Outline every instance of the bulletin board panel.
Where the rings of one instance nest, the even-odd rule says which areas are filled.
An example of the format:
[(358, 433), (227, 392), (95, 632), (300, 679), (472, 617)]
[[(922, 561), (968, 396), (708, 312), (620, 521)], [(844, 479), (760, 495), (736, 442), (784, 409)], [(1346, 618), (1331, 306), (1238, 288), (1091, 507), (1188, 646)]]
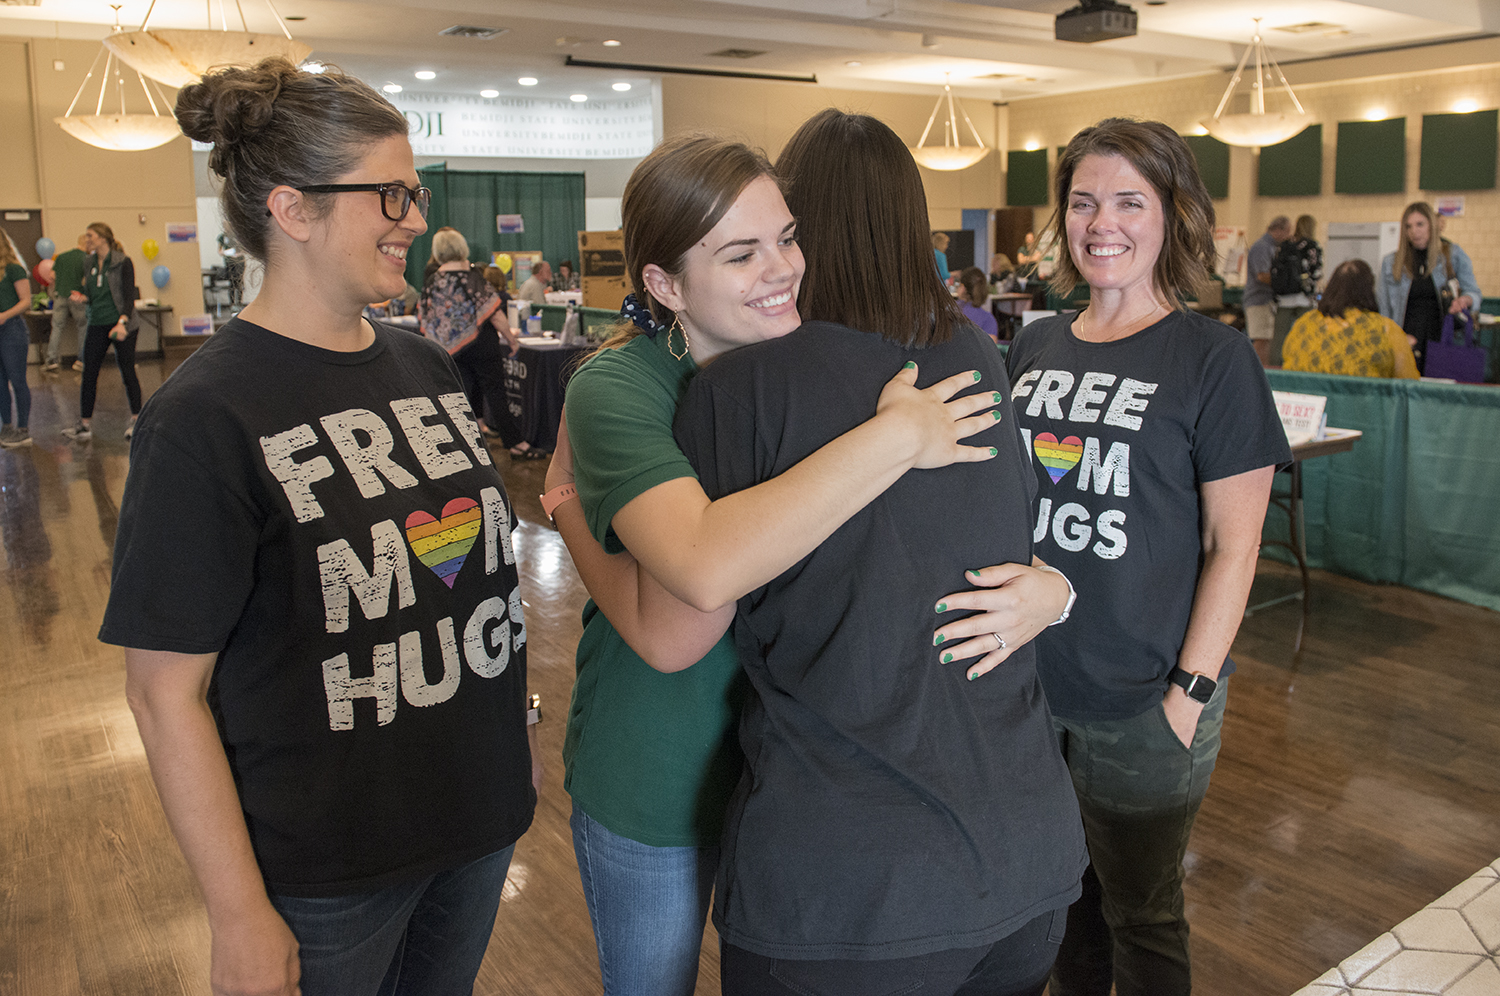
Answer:
[(1321, 194), (1322, 160), (1322, 124), (1313, 124), (1293, 138), (1274, 146), (1262, 147), (1259, 159), (1258, 191), (1260, 196), (1315, 196)]
[(1043, 148), (1034, 151), (1014, 150), (1008, 151), (1008, 166), (1006, 178), (1006, 201), (1008, 206), (1045, 206), (1048, 202), (1048, 175), (1047, 150)]
[(1347, 121), (1338, 123), (1335, 159), (1335, 194), (1380, 194), (1405, 192), (1406, 137), (1405, 117), (1376, 121)]
[(1200, 175), (1212, 199), (1223, 199), (1228, 197), (1229, 189), (1230, 152), (1227, 144), (1209, 135), (1185, 135), (1183, 139), (1195, 156)]
[(1500, 122), (1500, 111), (1493, 109), (1485, 111), (1423, 115), (1420, 163), (1420, 188), (1424, 190), (1483, 190), (1496, 188), (1497, 126)]

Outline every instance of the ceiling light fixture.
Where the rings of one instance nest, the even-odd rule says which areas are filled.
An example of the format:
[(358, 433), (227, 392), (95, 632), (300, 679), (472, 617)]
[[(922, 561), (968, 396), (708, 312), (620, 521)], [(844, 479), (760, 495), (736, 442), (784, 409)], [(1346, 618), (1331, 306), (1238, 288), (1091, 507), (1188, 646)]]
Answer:
[(1478, 101), (1471, 99), (1463, 99), (1454, 104), (1454, 112), (1459, 113), (1473, 113), (1479, 109)]
[(632, 88), (632, 84), (625, 82), (619, 82), (612, 84), (612, 89), (617, 92), (629, 92)]
[(520, 77), (517, 81), (520, 86), (534, 86), (538, 84), (538, 79), (533, 77)]
[(419, 80), (428, 81), (435, 79), (437, 74), (433, 71), (422, 70), (424, 71), (416, 71), (414, 74), (415, 78)]
[(251, 66), (266, 58), (281, 56), (295, 65), (301, 63), (312, 51), (311, 47), (295, 40), (271, 0), (265, 0), (284, 36), (250, 33), (240, 0), (236, 4), (243, 31), (230, 31), (224, 0), (220, 0), (220, 28), (213, 29), (212, 0), (208, 0), (209, 27), (205, 30), (183, 29), (147, 30), (157, 1), (153, 0), (139, 30), (133, 32), (112, 34), (104, 42), (116, 56), (133, 69), (169, 86), (179, 88), (198, 81), (211, 66)]
[[(1211, 135), (1229, 145), (1248, 147), (1261, 147), (1279, 144), (1299, 134), (1313, 122), (1313, 117), (1304, 110), (1279, 66), (1269, 54), (1261, 37), (1259, 27), (1260, 19), (1256, 18), (1251, 44), (1244, 52), (1213, 116), (1201, 122)], [(1224, 114), (1224, 110), (1241, 79), (1247, 60), (1254, 53), (1256, 74), (1251, 93), (1251, 111), (1247, 113)], [(1265, 87), (1269, 77), (1273, 82), (1279, 80), (1296, 112), (1267, 113), (1265, 103)]]
[[(937, 102), (917, 145), (909, 149), (917, 163), (932, 170), (945, 171), (961, 170), (973, 166), (987, 156), (991, 150), (986, 146), (961, 105), (956, 108), (948, 78), (945, 73), (944, 93), (938, 97)], [(947, 112), (944, 123), (943, 145), (926, 146), (925, 143), (932, 129), (937, 114), (943, 107), (945, 98), (947, 103)], [(976, 141), (977, 147), (962, 146), (957, 124), (960, 113)]]
[(299, 68), (306, 72), (317, 75), (323, 74), (326, 70), (326, 66), (323, 63), (315, 61), (308, 61), (301, 64)]
[(576, 103), (586, 102), (589, 98), (586, 94), (575, 93), (575, 94), (570, 95), (570, 100)]
[(493, 99), (499, 97), (499, 91), (494, 89), (487, 89), (480, 91), (480, 96), (487, 99)]
[(621, 40), (609, 39), (602, 42), (602, 45), (606, 47), (620, 47), (622, 44)]
[[(172, 106), (158, 88), (154, 98), (143, 76), (137, 71), (138, 81), (151, 109), (151, 114), (128, 112), (126, 106), (126, 90), (120, 68), (120, 61), (106, 42), (97, 55), (66, 113), (53, 119), (66, 133), (92, 146), (111, 151), (140, 151), (160, 146), (181, 134), (175, 118), (161, 109)], [(105, 66), (100, 78), (100, 90), (93, 115), (74, 115), (74, 110), (93, 76), (100, 56), (105, 57)], [(105, 92), (110, 86), (111, 69), (119, 101), (119, 113), (106, 113), (103, 109)], [(118, 5), (111, 5), (116, 13), (115, 33), (120, 31)]]
[(849, 60), (845, 62), (846, 67), (860, 67), (863, 63), (859, 60)]
[(385, 93), (394, 95), (403, 92), (403, 87), (398, 84), (391, 82), (384, 85), (382, 89)]

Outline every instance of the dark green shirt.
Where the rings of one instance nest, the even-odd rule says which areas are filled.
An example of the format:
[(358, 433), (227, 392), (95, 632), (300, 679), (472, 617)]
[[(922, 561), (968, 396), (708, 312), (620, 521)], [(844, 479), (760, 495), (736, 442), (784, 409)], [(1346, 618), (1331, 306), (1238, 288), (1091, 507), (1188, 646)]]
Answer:
[(3, 286), (0, 286), (0, 312), (4, 312), (17, 305), (20, 299), (15, 288), (15, 283), (20, 280), (30, 279), (24, 267), (16, 263), (6, 264), (3, 276)]
[(107, 267), (96, 263), (86, 272), (84, 292), (88, 298), (88, 324), (93, 325), (112, 325), (118, 321), (121, 314), (114, 301), (107, 274)]
[(73, 291), (82, 289), (83, 276), (88, 264), (88, 255), (80, 249), (75, 248), (58, 254), (54, 257), (54, 275), (53, 294), (55, 298), (66, 298)]

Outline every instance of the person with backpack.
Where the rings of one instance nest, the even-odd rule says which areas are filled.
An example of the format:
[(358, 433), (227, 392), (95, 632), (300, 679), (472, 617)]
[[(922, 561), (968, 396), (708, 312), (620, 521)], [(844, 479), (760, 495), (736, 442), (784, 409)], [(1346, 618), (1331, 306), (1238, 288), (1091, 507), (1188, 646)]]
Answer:
[(1247, 333), (1263, 366), (1269, 364), (1271, 342), (1274, 332), (1275, 292), (1271, 285), (1271, 271), (1279, 246), (1292, 236), (1292, 226), (1287, 216), (1276, 216), (1270, 223), (1264, 235), (1251, 245), (1248, 254), (1248, 277), (1244, 289), (1243, 304)]
[(1298, 217), (1291, 237), (1279, 245), (1272, 263), (1271, 286), (1276, 298), (1273, 337), (1270, 348), (1270, 366), (1282, 366), (1283, 345), (1293, 324), (1314, 306), (1318, 282), (1322, 276), (1322, 249), (1315, 240), (1316, 221), (1313, 216), (1305, 214)]

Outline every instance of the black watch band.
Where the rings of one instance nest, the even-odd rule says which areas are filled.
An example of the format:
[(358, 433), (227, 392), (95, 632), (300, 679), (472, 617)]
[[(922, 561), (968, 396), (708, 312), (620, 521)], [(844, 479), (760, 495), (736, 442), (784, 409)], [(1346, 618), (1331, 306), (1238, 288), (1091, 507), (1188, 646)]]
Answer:
[(1207, 704), (1212, 697), (1217, 687), (1217, 682), (1205, 675), (1189, 672), (1177, 666), (1169, 674), (1169, 681), (1183, 688), (1188, 697), (1202, 704)]

